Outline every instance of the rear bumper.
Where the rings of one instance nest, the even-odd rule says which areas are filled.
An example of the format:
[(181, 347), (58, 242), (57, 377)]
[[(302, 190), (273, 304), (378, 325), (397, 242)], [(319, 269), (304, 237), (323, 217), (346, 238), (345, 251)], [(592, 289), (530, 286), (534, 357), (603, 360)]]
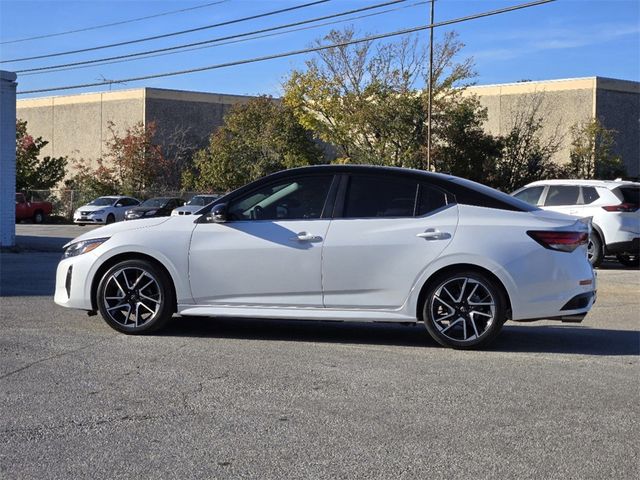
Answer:
[(607, 244), (606, 249), (608, 254), (627, 253), (636, 253), (640, 252), (640, 237), (637, 237), (629, 241), (619, 242)]

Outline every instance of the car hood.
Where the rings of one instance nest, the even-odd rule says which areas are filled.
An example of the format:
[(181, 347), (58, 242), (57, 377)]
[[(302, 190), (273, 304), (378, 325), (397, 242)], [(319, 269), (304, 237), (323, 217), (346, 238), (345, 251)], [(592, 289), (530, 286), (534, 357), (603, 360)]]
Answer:
[(138, 207), (134, 207), (127, 209), (127, 212), (146, 212), (155, 210), (155, 211), (164, 209), (164, 207), (150, 207), (144, 206), (146, 207), (136, 206)]
[(64, 248), (71, 244), (81, 241), (98, 238), (109, 237), (121, 232), (142, 229), (156, 226), (168, 221), (171, 217), (153, 217), (155, 218), (144, 219), (128, 222), (119, 222), (107, 225), (85, 233), (77, 237), (63, 247)]
[(178, 211), (195, 212), (205, 207), (204, 206), (188, 205), (183, 205), (185, 206), (175, 208), (173, 211)]
[(89, 212), (111, 208), (113, 207), (111, 205), (103, 206), (89, 205), (85, 205), (80, 207), (75, 211), (85, 211)]

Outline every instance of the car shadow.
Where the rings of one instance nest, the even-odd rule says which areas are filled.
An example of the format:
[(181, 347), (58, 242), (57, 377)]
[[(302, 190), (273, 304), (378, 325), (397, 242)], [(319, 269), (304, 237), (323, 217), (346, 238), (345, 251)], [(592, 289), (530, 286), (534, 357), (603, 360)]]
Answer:
[[(157, 334), (162, 336), (217, 338), (247, 340), (358, 344), (411, 347), (440, 347), (429, 336), (422, 325), (412, 325), (342, 322), (238, 319), (224, 318), (175, 317), (163, 331)], [(529, 352), (609, 356), (640, 355), (640, 332), (634, 331), (600, 329), (577, 326), (517, 325), (509, 322), (503, 329), (500, 335), (486, 350), (501, 352)]]

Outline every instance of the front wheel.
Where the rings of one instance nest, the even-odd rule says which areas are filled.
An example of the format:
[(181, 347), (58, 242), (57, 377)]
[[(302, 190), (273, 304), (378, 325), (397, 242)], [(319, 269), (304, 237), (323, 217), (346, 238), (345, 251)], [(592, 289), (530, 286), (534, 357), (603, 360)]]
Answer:
[(446, 274), (436, 278), (428, 288), (423, 308), (423, 321), (429, 333), (435, 341), (444, 346), (462, 349), (472, 349), (486, 346), (497, 336), (506, 320), (506, 300), (501, 288), (496, 285), (495, 281), (480, 273), (460, 271)]
[(115, 222), (115, 216), (112, 214), (108, 214), (107, 218), (106, 219), (106, 224), (110, 224)]
[(130, 334), (144, 334), (159, 330), (168, 322), (172, 315), (175, 301), (169, 278), (160, 268), (145, 260), (127, 260), (119, 263), (109, 269), (103, 276), (98, 287), (96, 302), (103, 318), (113, 329)]
[(41, 211), (37, 211), (36, 213), (35, 211), (33, 218), (33, 222), (36, 224), (42, 224), (44, 221), (44, 215)]
[(637, 254), (625, 253), (615, 255), (617, 259), (622, 265), (629, 267), (636, 267), (640, 266), (640, 255)]

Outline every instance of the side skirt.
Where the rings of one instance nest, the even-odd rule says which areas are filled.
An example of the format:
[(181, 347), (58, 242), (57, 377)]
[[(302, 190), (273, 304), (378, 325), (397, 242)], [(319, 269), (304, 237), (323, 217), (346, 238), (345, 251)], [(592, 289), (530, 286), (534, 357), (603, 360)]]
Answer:
[(242, 318), (259, 318), (305, 320), (324, 320), (366, 322), (417, 322), (416, 318), (397, 311), (369, 310), (347, 310), (324, 308), (299, 308), (240, 306), (208, 306), (178, 305), (178, 314), (188, 316), (227, 317)]

